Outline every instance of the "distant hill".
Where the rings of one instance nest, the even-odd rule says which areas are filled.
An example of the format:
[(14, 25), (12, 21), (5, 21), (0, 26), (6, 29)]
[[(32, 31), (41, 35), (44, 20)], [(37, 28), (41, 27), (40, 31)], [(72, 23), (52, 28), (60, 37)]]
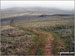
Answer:
[(2, 18), (13, 17), (18, 16), (31, 15), (43, 15), (41, 14), (47, 15), (60, 14), (73, 14), (75, 12), (73, 11), (66, 11), (58, 9), (52, 8), (46, 8), (36, 7), (24, 8), (17, 7), (13, 8), (3, 9), (0, 11), (1, 13), (0, 17)]

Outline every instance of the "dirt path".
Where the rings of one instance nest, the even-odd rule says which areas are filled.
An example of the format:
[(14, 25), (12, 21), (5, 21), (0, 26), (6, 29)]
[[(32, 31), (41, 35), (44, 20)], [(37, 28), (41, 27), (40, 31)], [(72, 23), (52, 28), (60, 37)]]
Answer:
[(44, 32), (44, 34), (48, 35), (47, 42), (45, 43), (44, 50), (44, 55), (47, 55), (52, 56), (53, 52), (52, 54), (52, 42), (54, 38), (55, 37), (51, 36), (53, 35), (47, 32)]
[[(34, 30), (36, 29), (32, 30), (38, 34), (38, 35), (41, 34), (47, 35), (46, 40), (47, 41), (44, 46), (43, 49), (44, 52), (43, 55), (47, 55), (52, 56), (53, 52), (52, 54), (52, 42), (54, 38), (52, 34), (51, 33), (38, 30)], [(35, 49), (37, 49), (36, 47)]]

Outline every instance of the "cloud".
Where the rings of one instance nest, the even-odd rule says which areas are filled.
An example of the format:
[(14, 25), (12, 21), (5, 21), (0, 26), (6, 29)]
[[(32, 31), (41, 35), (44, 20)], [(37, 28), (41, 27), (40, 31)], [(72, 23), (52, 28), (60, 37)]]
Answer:
[(74, 1), (1, 1), (1, 9), (9, 8), (14, 7), (45, 7), (52, 8), (56, 8), (64, 10), (73, 10), (74, 8)]

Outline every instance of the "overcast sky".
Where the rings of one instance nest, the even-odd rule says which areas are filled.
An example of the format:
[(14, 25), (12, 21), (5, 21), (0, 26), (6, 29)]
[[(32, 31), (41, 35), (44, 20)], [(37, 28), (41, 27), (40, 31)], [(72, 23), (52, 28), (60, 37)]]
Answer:
[(14, 7), (43, 7), (56, 8), (64, 10), (73, 10), (74, 8), (74, 1), (1, 1), (1, 9), (4, 9)]

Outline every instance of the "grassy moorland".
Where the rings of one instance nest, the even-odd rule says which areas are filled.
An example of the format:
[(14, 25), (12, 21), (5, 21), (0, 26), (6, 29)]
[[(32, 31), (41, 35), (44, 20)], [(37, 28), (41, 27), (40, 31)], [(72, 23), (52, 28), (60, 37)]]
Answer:
[[(1, 45), (1, 54), (3, 55), (7, 55), (5, 54), (10, 55), (57, 55), (58, 53), (58, 52), (62, 51), (69, 52), (67, 51), (74, 52), (74, 21), (73, 23), (74, 17), (72, 16), (55, 16), (45, 15), (41, 15), (39, 16), (31, 16), (23, 17), (25, 16), (21, 17), (14, 17), (11, 18), (15, 20), (11, 21), (6, 21), (2, 22), (3, 25), (1, 31), (1, 41), (0, 39)], [(5, 30), (5, 28), (7, 25), (8, 27)], [(22, 18), (22, 20), (19, 19)], [(16, 19), (18, 18), (18, 20)]]

